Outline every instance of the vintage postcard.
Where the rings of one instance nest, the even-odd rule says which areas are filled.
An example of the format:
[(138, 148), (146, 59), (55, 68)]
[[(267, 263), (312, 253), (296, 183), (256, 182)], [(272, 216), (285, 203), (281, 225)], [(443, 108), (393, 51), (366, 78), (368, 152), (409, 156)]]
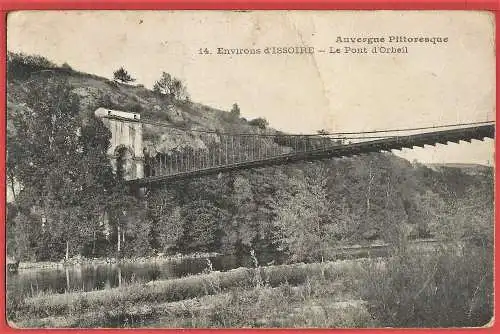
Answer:
[(493, 315), (494, 143), (495, 131), (495, 21), (493, 13), (483, 11), (15, 11), (7, 16), (7, 241), (6, 316), (10, 326), (18, 328), (193, 328), (261, 328), (474, 327), (491, 326)]

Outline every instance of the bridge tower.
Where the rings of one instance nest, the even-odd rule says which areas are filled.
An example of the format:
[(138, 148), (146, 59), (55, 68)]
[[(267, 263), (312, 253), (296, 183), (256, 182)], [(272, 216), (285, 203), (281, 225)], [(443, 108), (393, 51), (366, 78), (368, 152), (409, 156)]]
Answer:
[(111, 160), (112, 165), (115, 172), (119, 171), (122, 173), (125, 180), (139, 179), (144, 177), (144, 159), (142, 133), (142, 124), (140, 121), (140, 114), (102, 108), (98, 108), (95, 112), (95, 116), (101, 118), (105, 126), (110, 129), (112, 136), (110, 142), (110, 146), (107, 153)]

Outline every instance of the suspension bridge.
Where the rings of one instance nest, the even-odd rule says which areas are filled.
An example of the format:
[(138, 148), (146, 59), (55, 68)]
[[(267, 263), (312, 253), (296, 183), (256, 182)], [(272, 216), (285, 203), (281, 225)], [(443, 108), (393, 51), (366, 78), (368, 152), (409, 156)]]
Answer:
[[(492, 121), (455, 124), (413, 128), (354, 132), (344, 132), (309, 134), (287, 134), (279, 132), (267, 133), (227, 133), (219, 131), (194, 129), (179, 129), (170, 124), (141, 118), (139, 114), (111, 110), (100, 108), (95, 112), (110, 129), (112, 134), (111, 145), (108, 153), (115, 167), (119, 164), (126, 170), (125, 178), (132, 187), (139, 187), (231, 171), (287, 164), (302, 161), (310, 161), (334, 158), (350, 157), (363, 154), (440, 144), (457, 143), (461, 141), (482, 140), (495, 137), (495, 125)], [(142, 132), (145, 125), (151, 127), (170, 128), (169, 132), (191, 133), (200, 139), (197, 147), (180, 145), (164, 153), (158, 152), (153, 156), (145, 155), (142, 144)]]

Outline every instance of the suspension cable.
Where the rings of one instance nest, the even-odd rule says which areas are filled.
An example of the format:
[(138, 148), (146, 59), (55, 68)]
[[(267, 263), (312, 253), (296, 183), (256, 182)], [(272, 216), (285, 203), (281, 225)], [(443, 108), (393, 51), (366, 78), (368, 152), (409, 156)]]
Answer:
[[(223, 135), (243, 136), (266, 137), (320, 137), (327, 137), (331, 139), (382, 139), (396, 136), (390, 134), (374, 136), (361, 136), (367, 134), (387, 133), (396, 132), (408, 132), (422, 130), (439, 129), (463, 126), (472, 126), (491, 125), (495, 124), (495, 121), (491, 121), (471, 122), (451, 124), (420, 127), (408, 128), (401, 128), (378, 130), (343, 132), (329, 132), (313, 134), (296, 134), (276, 133), (272, 134), (252, 133), (223, 132), (216, 130), (190, 129), (184, 128), (163, 122), (145, 119), (138, 120), (138, 122), (149, 125), (174, 129), (179, 131)], [(130, 119), (124, 118), (117, 116), (112, 116), (112, 118), (121, 119), (130, 121)], [(351, 135), (351, 137), (347, 137), (344, 135)], [(339, 136), (337, 137), (330, 137), (332, 136)]]

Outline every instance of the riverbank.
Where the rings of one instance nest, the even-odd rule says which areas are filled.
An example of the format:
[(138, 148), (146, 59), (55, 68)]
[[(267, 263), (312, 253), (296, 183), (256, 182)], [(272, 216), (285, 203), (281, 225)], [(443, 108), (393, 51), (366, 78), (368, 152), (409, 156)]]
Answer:
[[(63, 260), (59, 262), (20, 262), (18, 270), (34, 269), (32, 270), (43, 269), (57, 269), (70, 266), (83, 265), (101, 265), (117, 263), (121, 263), (125, 264), (132, 263), (148, 263), (174, 261), (182, 261), (188, 259), (196, 259), (211, 258), (224, 255), (223, 254), (214, 252), (195, 252), (197, 253), (184, 254), (178, 253), (174, 255), (166, 255), (161, 253), (156, 256), (127, 258), (95, 258), (91, 259), (82, 257), (77, 257), (71, 258), (67, 261)], [(349, 258), (366, 257), (371, 255), (380, 256), (384, 256), (384, 254), (392, 245), (380, 241), (376, 241), (368, 244), (359, 244), (347, 245), (331, 249), (332, 256), (329, 260), (337, 260)], [(431, 250), (443, 241), (432, 239), (411, 240), (409, 245), (415, 247), (419, 247), (420, 250)]]
[(95, 258), (91, 259), (82, 257), (75, 257), (68, 260), (62, 260), (59, 262), (20, 262), (19, 265), (18, 270), (23, 270), (54, 269), (58, 269), (70, 266), (83, 265), (101, 265), (117, 263), (121, 263), (125, 264), (130, 263), (148, 263), (174, 261), (182, 261), (188, 259), (210, 258), (222, 255), (222, 254), (214, 252), (197, 252), (197, 253), (169, 255), (160, 254), (156, 256), (145, 257), (123, 258), (119, 259), (111, 257), (109, 258)]
[[(321, 298), (332, 298), (326, 305), (332, 302), (342, 302), (346, 305), (351, 305), (356, 298), (352, 290), (368, 262), (379, 261), (382, 266), (384, 261), (378, 259), (361, 259), (320, 263), (284, 265), (256, 268), (240, 268), (224, 272), (214, 272), (175, 279), (156, 281), (140, 284), (136, 283), (116, 288), (87, 292), (73, 292), (62, 294), (43, 294), (33, 297), (16, 300), (16, 296), (8, 296), (9, 319), (17, 327), (56, 327), (131, 326), (127, 319), (134, 322), (156, 320), (147, 324), (153, 326), (166, 326), (172, 324), (191, 326), (185, 322), (194, 322), (194, 326), (210, 323), (215, 326), (223, 326), (234, 322), (256, 321), (251, 326), (269, 326), (269, 322), (258, 320), (288, 305), (293, 305), (299, 311), (282, 310), (284, 314), (301, 314), (307, 319), (304, 314), (313, 310), (320, 310)], [(242, 316), (228, 315), (232, 322), (223, 319), (215, 320), (211, 318), (240, 309)], [(246, 317), (246, 308), (254, 308), (258, 300), (263, 303), (253, 318)], [(212, 302), (196, 304), (196, 299), (207, 298)], [(356, 308), (361, 308), (362, 302), (355, 302)], [(177, 317), (176, 313), (183, 313), (183, 317)], [(192, 305), (187, 313), (185, 306)], [(194, 305), (204, 305), (198, 309)]]

